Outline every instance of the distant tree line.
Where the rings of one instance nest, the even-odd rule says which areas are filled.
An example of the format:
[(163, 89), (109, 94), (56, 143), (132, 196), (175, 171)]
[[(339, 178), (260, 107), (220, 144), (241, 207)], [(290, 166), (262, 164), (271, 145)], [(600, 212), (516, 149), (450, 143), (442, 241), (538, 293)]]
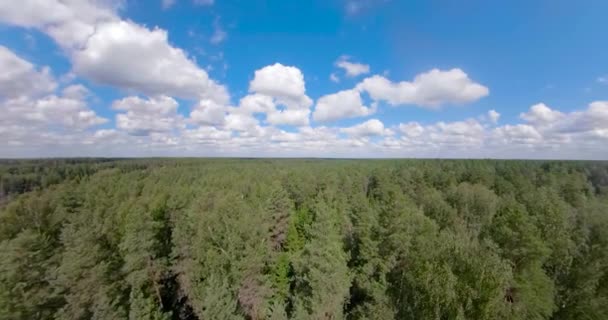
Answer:
[(0, 161), (1, 190), (6, 202), (0, 205), (0, 319), (599, 319), (605, 319), (608, 314), (608, 162), (455, 160), (376, 160), (98, 159), (64, 160)]

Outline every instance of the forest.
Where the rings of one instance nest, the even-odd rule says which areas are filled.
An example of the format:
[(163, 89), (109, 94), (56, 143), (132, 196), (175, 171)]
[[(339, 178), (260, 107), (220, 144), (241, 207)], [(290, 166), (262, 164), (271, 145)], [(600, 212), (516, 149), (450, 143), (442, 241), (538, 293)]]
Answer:
[(608, 162), (578, 161), (459, 160), (203, 159), (78, 159), (0, 160), (0, 319), (400, 319), (606, 319), (608, 315)]

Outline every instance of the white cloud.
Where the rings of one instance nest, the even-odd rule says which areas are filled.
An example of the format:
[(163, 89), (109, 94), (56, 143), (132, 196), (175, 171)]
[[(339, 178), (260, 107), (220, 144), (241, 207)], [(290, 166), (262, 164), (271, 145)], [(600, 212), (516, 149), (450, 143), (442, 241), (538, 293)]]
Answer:
[(494, 129), (492, 137), (496, 139), (492, 144), (503, 143), (500, 147), (505, 147), (508, 143), (525, 145), (532, 150), (539, 152), (563, 154), (574, 158), (595, 157), (599, 155), (604, 158), (608, 155), (604, 150), (608, 150), (608, 101), (596, 101), (589, 104), (587, 109), (566, 113), (555, 110), (542, 103), (531, 106), (528, 112), (520, 114), (520, 118), (526, 122), (525, 124), (507, 125)]
[(377, 101), (386, 101), (393, 106), (400, 105), (410, 104), (433, 108), (437, 108), (445, 104), (462, 104), (475, 101), (489, 94), (488, 88), (471, 80), (466, 73), (459, 69), (453, 69), (446, 71), (442, 71), (437, 69), (433, 69), (428, 72), (417, 75), (412, 82), (405, 81), (394, 83), (384, 77), (376, 75), (365, 79), (356, 86), (358, 90), (367, 92), (371, 98)]
[(116, 127), (133, 135), (144, 136), (156, 132), (167, 132), (183, 126), (183, 120), (181, 116), (177, 114), (178, 103), (173, 98), (166, 96), (160, 96), (147, 99), (143, 99), (135, 96), (131, 96), (116, 101), (112, 104), (112, 108), (119, 111), (126, 111), (126, 113), (120, 113), (116, 115)]
[(74, 71), (97, 82), (137, 91), (150, 95), (163, 94), (192, 99), (203, 98), (211, 99), (225, 103), (228, 99), (227, 90), (209, 78), (206, 72), (194, 64), (181, 49), (174, 48), (168, 44), (167, 33), (161, 29), (150, 30), (130, 22), (122, 21), (99, 25), (97, 31), (89, 38), (86, 49), (73, 52)]
[(421, 135), (424, 131), (424, 127), (417, 122), (411, 122), (407, 123), (402, 123), (398, 125), (399, 132), (408, 137), (417, 137)]
[(217, 103), (212, 100), (207, 99), (199, 101), (198, 103), (190, 114), (190, 118), (195, 122), (200, 124), (211, 125), (222, 125), (225, 121), (226, 113), (226, 109), (224, 106)]
[(493, 110), (490, 110), (485, 114), (478, 116), (477, 119), (481, 121), (483, 123), (487, 125), (495, 125), (497, 124), (499, 119), (500, 119), (501, 114), (496, 111), (492, 109)]
[(537, 131), (535, 127), (525, 124), (518, 124), (516, 125), (507, 125), (494, 129), (491, 134), (493, 135), (494, 143), (498, 142), (503, 145), (514, 144), (529, 145), (533, 145), (542, 142), (543, 138), (541, 134)]
[[(393, 150), (400, 150), (404, 152), (413, 153), (417, 156), (430, 157), (441, 157), (444, 150), (461, 154), (466, 154), (472, 150), (476, 150), (483, 147), (486, 137), (486, 130), (479, 122), (473, 119), (469, 119), (464, 121), (446, 122), (441, 121), (433, 124), (423, 125), (417, 122), (412, 122), (399, 124), (396, 128), (400, 135), (400, 137), (385, 138), (383, 145)], [(445, 156), (454, 156), (453, 153)], [(472, 152), (469, 156), (473, 156)]]
[(391, 135), (392, 132), (388, 129), (386, 129), (381, 121), (377, 119), (370, 119), (370, 120), (354, 126), (340, 129), (340, 132), (345, 133), (351, 136), (356, 137), (381, 136), (382, 135)]
[(94, 111), (87, 108), (85, 101), (71, 98), (52, 95), (37, 99), (32, 99), (24, 97), (8, 100), (2, 103), (1, 107), (3, 114), (2, 119), (0, 123), (4, 126), (11, 125), (17, 125), (29, 127), (33, 130), (37, 127), (44, 128), (48, 128), (53, 125), (60, 125), (70, 129), (79, 130), (107, 122), (107, 120), (97, 116)]
[[(290, 102), (289, 100), (284, 100), (262, 94), (254, 93), (256, 94), (251, 94), (241, 99), (241, 103), (239, 108), (233, 110), (233, 112), (247, 115), (260, 114), (264, 114), (266, 118), (265, 121), (271, 125), (284, 125), (303, 126), (308, 125), (309, 122), (310, 108), (303, 108), (297, 103)], [(283, 108), (279, 108), (279, 106), (283, 106)]]
[(308, 125), (309, 121), (310, 109), (285, 109), (283, 110), (279, 110), (267, 114), (266, 119), (267, 122), (273, 125), (280, 125), (303, 126)]
[(550, 125), (563, 118), (564, 114), (560, 112), (551, 109), (543, 103), (539, 103), (534, 105), (533, 105), (527, 113), (521, 113), (520, 118), (530, 123), (540, 126)]
[(361, 75), (366, 74), (370, 72), (370, 66), (366, 64), (356, 63), (348, 61), (350, 57), (346, 56), (341, 56), (335, 63), (336, 66), (344, 70), (347, 77), (355, 77)]
[[(0, 110), (3, 114), (0, 118), (0, 153), (4, 157), (11, 156), (43, 156), (49, 151), (54, 152), (58, 145), (67, 145), (71, 148), (84, 142), (83, 136), (88, 135), (87, 129), (104, 123), (108, 120), (100, 117), (92, 110), (88, 108), (85, 101), (51, 94), (41, 98), (21, 97), (0, 102)], [(65, 150), (63, 154), (57, 154), (57, 156), (66, 155)], [(74, 156), (83, 155), (77, 152)]]
[(492, 124), (497, 124), (498, 121), (500, 117), (500, 113), (494, 110), (489, 110), (487, 114), (488, 119), (489, 119)]
[(415, 156), (434, 157), (488, 157), (511, 158), (561, 158), (578, 159), (582, 158), (605, 159), (608, 154), (608, 101), (596, 101), (589, 104), (588, 109), (566, 113), (554, 110), (543, 104), (533, 105), (528, 112), (522, 113), (521, 117), (526, 123), (504, 125), (497, 127), (485, 127), (474, 119), (452, 122), (440, 122), (424, 126), (415, 122), (398, 125), (399, 137), (385, 138), (383, 144), (386, 148)]
[(436, 131), (452, 135), (465, 136), (475, 136), (480, 134), (484, 130), (482, 125), (478, 122), (474, 120), (467, 120), (465, 121), (458, 121), (454, 122), (446, 123), (442, 121), (431, 127), (431, 129), (435, 129)]
[(318, 99), (315, 110), (313, 114), (313, 120), (323, 122), (334, 121), (339, 119), (366, 116), (375, 113), (375, 107), (367, 107), (364, 105), (359, 92), (355, 90), (345, 90), (332, 94), (323, 96)]
[(304, 78), (300, 70), (295, 67), (285, 66), (277, 63), (260, 69), (255, 72), (254, 77), (250, 83), (250, 94), (240, 99), (239, 107), (231, 107), (211, 102), (206, 100), (194, 108), (190, 118), (193, 122), (201, 124), (220, 126), (234, 130), (250, 136), (258, 136), (262, 129), (254, 115), (260, 114), (265, 116), (264, 120), (269, 126), (278, 125), (305, 126), (309, 125), (310, 108), (313, 102), (305, 93), (305, 87)]
[(10, 24), (30, 28), (37, 28), (48, 34), (63, 47), (69, 49), (75, 49), (82, 48), (86, 43), (87, 38), (95, 32), (96, 25), (103, 22), (119, 20), (115, 12), (123, 3), (123, 1), (83, 0), (24, 0), (19, 2), (18, 6), (9, 1), (0, 1), (0, 21)]
[(37, 96), (54, 91), (57, 85), (52, 76), (48, 67), (45, 67), (38, 70), (29, 62), (20, 58), (6, 47), (0, 46), (0, 81), (0, 98), (15, 98), (23, 96)]
[[(608, 158), (608, 101), (593, 101), (585, 108), (574, 111), (559, 111), (541, 103), (532, 106), (513, 123), (497, 125), (501, 115), (493, 109), (475, 118), (460, 121), (427, 123), (407, 122), (388, 128), (377, 118), (349, 127), (310, 126), (309, 120), (313, 101), (307, 96), (304, 76), (298, 68), (277, 63), (257, 70), (249, 85), (249, 92), (232, 107), (226, 88), (212, 80), (185, 51), (171, 45), (166, 30), (150, 28), (120, 18), (117, 12), (124, 1), (100, 0), (21, 0), (18, 7), (11, 3), (0, 3), (0, 22), (40, 30), (55, 40), (74, 66), (64, 81), (57, 81), (48, 68), (34, 65), (0, 45), (0, 132), (0, 152), (1, 156), (94, 155), (110, 156), (149, 155), (327, 156), (383, 157), (424, 156), (431, 157)], [(411, 104), (434, 108), (447, 104), (460, 104), (475, 101), (489, 94), (487, 87), (473, 81), (460, 68), (444, 71), (434, 69), (418, 75), (411, 81), (394, 82), (377, 75), (363, 80), (354, 88), (319, 97), (312, 117), (317, 121), (333, 121), (344, 118), (368, 116), (374, 113), (376, 104), (365, 106), (360, 93), (365, 92), (375, 102), (384, 101), (393, 105)], [(111, 107), (117, 111), (114, 127), (99, 127), (107, 121), (87, 105), (93, 94), (81, 84), (73, 84), (78, 76), (125, 90), (130, 96), (115, 101)], [(340, 58), (336, 63), (349, 77), (369, 72), (369, 66)], [(186, 120), (178, 111), (178, 103), (173, 97), (197, 101)], [(298, 126), (290, 129), (275, 127), (280, 125)]]
[(100, 117), (92, 110), (88, 108), (85, 93), (87, 89), (80, 85), (73, 85), (63, 89), (62, 94), (58, 95), (54, 93), (57, 83), (48, 68), (38, 69), (30, 62), (19, 57), (4, 47), (0, 47), (0, 62), (3, 72), (0, 76), (0, 134), (2, 137), (0, 146), (6, 145), (21, 146), (36, 146), (42, 144), (49, 139), (61, 140), (65, 136), (81, 134), (85, 129), (105, 123), (107, 119)]
[[(254, 78), (250, 83), (249, 90), (255, 96), (250, 98), (246, 97), (241, 100), (241, 103), (245, 102), (247, 104), (242, 106), (245, 111), (254, 112), (265, 112), (267, 122), (273, 125), (286, 125), (303, 126), (308, 125), (309, 121), (310, 109), (312, 101), (306, 94), (304, 78), (302, 73), (298, 68), (291, 66), (285, 66), (279, 63), (275, 63), (255, 71)], [(281, 109), (277, 108), (280, 106), (284, 107)], [(254, 105), (254, 100), (257, 105)]]
[(281, 98), (297, 100), (304, 96), (305, 96), (305, 83), (303, 74), (298, 68), (291, 66), (285, 66), (279, 63), (275, 63), (275, 64), (267, 66), (255, 71), (254, 78), (250, 83), (249, 87), (249, 91)]
[(232, 136), (232, 132), (228, 130), (222, 130), (217, 128), (213, 126), (202, 126), (197, 128), (184, 131), (184, 138), (191, 141), (195, 143), (206, 144), (215, 144), (219, 142), (229, 140)]
[(116, 137), (119, 135), (117, 130), (113, 129), (102, 129), (95, 131), (96, 132), (92, 135), (96, 138), (101, 139), (111, 139)]
[(66, 52), (73, 64), (74, 72), (96, 82), (150, 95), (167, 95), (191, 99), (212, 99), (225, 104), (229, 98), (226, 88), (209, 79), (208, 74), (191, 60), (183, 50), (174, 47), (169, 44), (167, 31), (159, 28), (149, 29), (131, 21), (121, 20), (116, 12), (124, 1), (98, 0), (71, 0), (67, 1), (51, 0), (23, 0), (18, 7), (7, 2), (0, 3), (0, 21), (19, 26), (39, 29), (52, 37)]
[(74, 85), (70, 85), (66, 87), (62, 90), (62, 95), (65, 97), (78, 100), (83, 100), (87, 98), (90, 94), (90, 92), (87, 88), (82, 85), (78, 84)]
[[(529, 123), (514, 123), (495, 127), (487, 126), (474, 119), (426, 124), (415, 122), (403, 123), (388, 129), (379, 119), (373, 119), (351, 127), (339, 128), (301, 126), (295, 131), (286, 131), (270, 126), (261, 126), (255, 118), (238, 107), (227, 107), (225, 122), (220, 125), (205, 125), (194, 128), (179, 127), (171, 131), (156, 131), (144, 136), (135, 136), (122, 129), (104, 129), (91, 133), (84, 131), (42, 131), (33, 138), (28, 127), (0, 126), (0, 134), (11, 134), (4, 144), (0, 144), (0, 150), (8, 156), (32, 152), (37, 155), (43, 154), (68, 155), (76, 146), (81, 154), (114, 155), (159, 155), (294, 156), (395, 157), (465, 157), (536, 158), (581, 158), (604, 159), (608, 156), (608, 102), (597, 100), (584, 109), (567, 113), (550, 125)], [(160, 113), (171, 111), (173, 107), (165, 107)], [(209, 146), (203, 149), (200, 145)]]
[(599, 136), (603, 136), (603, 132), (608, 131), (608, 101), (597, 101), (590, 103), (586, 110), (571, 112), (564, 117), (556, 118), (550, 127), (560, 133), (568, 133), (572, 134), (587, 133), (597, 134)]
[(600, 83), (604, 84), (608, 84), (608, 76), (601, 76), (597, 78), (597, 82)]
[(241, 132), (246, 132), (252, 135), (257, 135), (261, 129), (257, 119), (251, 115), (235, 113), (231, 113), (226, 116), (225, 128), (236, 131)]
[(240, 100), (240, 111), (251, 114), (256, 113), (269, 113), (274, 111), (275, 107), (274, 99), (270, 96), (265, 95), (261, 94), (251, 94), (244, 97)]

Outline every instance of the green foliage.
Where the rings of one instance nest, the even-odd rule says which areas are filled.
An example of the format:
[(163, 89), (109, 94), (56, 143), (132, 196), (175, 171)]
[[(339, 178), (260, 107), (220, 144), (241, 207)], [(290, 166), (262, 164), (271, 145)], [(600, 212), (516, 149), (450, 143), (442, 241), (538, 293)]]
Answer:
[(305, 245), (310, 239), (310, 229), (312, 222), (313, 217), (311, 212), (307, 209), (298, 209), (294, 214), (288, 226), (287, 235), (286, 247), (287, 251), (294, 252), (302, 250)]
[[(289, 292), (291, 280), (292, 268), (289, 254), (285, 252), (279, 254), (274, 265), (273, 265), (270, 273), (271, 279), (275, 293), (274, 300), (277, 305), (282, 305), (286, 302), (289, 297)], [(276, 306), (275, 309), (280, 307)]]
[(0, 319), (42, 319), (52, 317), (59, 307), (64, 304), (63, 297), (53, 290), (49, 283), (52, 279), (52, 270), (57, 264), (58, 255), (53, 249), (53, 240), (44, 235), (30, 229), (22, 232), (16, 237), (8, 241), (3, 241), (0, 245), (0, 294)]
[(608, 164), (603, 162), (419, 160), (369, 160), (106, 159), (0, 160), (0, 319), (252, 319), (605, 319), (608, 309)]
[(350, 283), (346, 254), (342, 249), (341, 237), (336, 219), (337, 215), (334, 208), (329, 207), (324, 201), (320, 200), (315, 207), (315, 220), (311, 227), (311, 239), (304, 247), (300, 255), (295, 261), (294, 268), (296, 283), (294, 292), (295, 318), (316, 319), (339, 319), (343, 317), (344, 304), (347, 300)]
[(471, 184), (464, 182), (453, 188), (448, 192), (448, 201), (457, 211), (461, 219), (465, 221), (468, 228), (475, 233), (479, 232), (483, 226), (490, 223), (496, 211), (498, 199), (494, 192), (484, 185), (475, 184)]

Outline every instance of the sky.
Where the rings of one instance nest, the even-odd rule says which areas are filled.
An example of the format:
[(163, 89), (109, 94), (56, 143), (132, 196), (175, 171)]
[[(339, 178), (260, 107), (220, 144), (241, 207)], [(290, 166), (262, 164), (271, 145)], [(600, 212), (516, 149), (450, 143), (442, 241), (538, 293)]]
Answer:
[(608, 159), (608, 1), (525, 1), (441, 0), (419, 1), (377, 0), (325, 0), (297, 1), (275, 0), (0, 0), (0, 158), (43, 157), (98, 157), (192, 156), (231, 157), (469, 158)]

